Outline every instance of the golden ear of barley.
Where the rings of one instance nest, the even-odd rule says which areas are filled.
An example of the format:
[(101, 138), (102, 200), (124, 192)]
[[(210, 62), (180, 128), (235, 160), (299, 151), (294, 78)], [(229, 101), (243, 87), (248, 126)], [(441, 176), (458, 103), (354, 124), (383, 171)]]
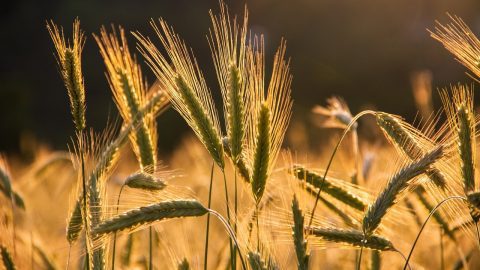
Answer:
[(15, 191), (13, 189), (11, 183), (11, 179), (7, 164), (6, 158), (2, 156), (0, 156), (0, 192), (4, 194), (4, 196), (10, 200), (12, 200), (15, 205), (16, 206), (24, 210), (25, 210), (25, 204), (23, 199), (21, 195)]
[(304, 237), (304, 217), (299, 205), (298, 201), (295, 195), (294, 196), (292, 202), (293, 225), (292, 229), (293, 233), (294, 244), (297, 257), (297, 266), (299, 270), (307, 270), (308, 268), (309, 255), (307, 253), (307, 242)]
[(77, 17), (73, 24), (73, 44), (67, 43), (63, 34), (63, 29), (60, 28), (52, 22), (47, 23), (47, 27), (55, 47), (57, 54), (57, 59), (61, 75), (68, 92), (74, 124), (75, 124), (77, 131), (81, 131), (86, 127), (85, 112), (85, 91), (81, 66), (81, 55), (85, 41), (84, 33), (80, 29), (80, 23)]
[(246, 9), (242, 28), (237, 22), (236, 17), (232, 22), (228, 13), (228, 9), (224, 2), (220, 2), (220, 13), (217, 17), (210, 10), (210, 16), (212, 21), (213, 29), (210, 33), (209, 42), (218, 79), (223, 99), (228, 140), (230, 145), (232, 159), (235, 165), (240, 158), (243, 150), (245, 134), (246, 112), (247, 97), (248, 93), (245, 89), (245, 71), (246, 39), (248, 15)]
[(190, 268), (190, 266), (187, 259), (185, 257), (178, 265), (178, 270), (189, 270)]
[(15, 270), (16, 268), (16, 267), (10, 254), (10, 253), (6, 247), (2, 245), (0, 245), (0, 250), (3, 263), (4, 266), (6, 270)]
[(258, 203), (261, 199), (264, 192), (268, 175), (269, 163), (271, 146), (270, 144), (271, 140), (270, 127), (270, 111), (266, 104), (262, 104), (260, 111), (257, 121), (257, 128), (258, 134), (256, 138), (256, 146), (254, 154), (253, 162), (252, 177), (251, 181), (252, 191), (257, 202)]
[[(239, 173), (242, 177), (247, 183), (250, 183), (251, 171), (245, 159), (244, 155), (241, 155), (237, 162), (235, 166), (236, 166)], [(225, 153), (229, 158), (233, 159), (230, 149), (229, 144), (228, 138), (225, 136), (222, 140), (223, 146)]]
[(164, 189), (166, 187), (166, 183), (163, 180), (156, 177), (151, 174), (149, 174), (144, 172), (141, 172), (130, 175), (125, 181), (125, 185), (131, 188), (137, 189), (141, 189), (149, 191), (156, 191)]
[(310, 227), (311, 228), (306, 228), (306, 232), (314, 236), (319, 237), (328, 241), (350, 245), (356, 247), (362, 247), (374, 250), (385, 251), (391, 251), (395, 249), (392, 243), (387, 239), (381, 236), (377, 235), (364, 236), (363, 232), (358, 230), (349, 230), (332, 228)]
[(224, 168), (223, 147), (221, 140), (216, 129), (208, 115), (205, 110), (203, 110), (200, 100), (196, 97), (194, 93), (182, 78), (178, 77), (176, 81), (177, 83), (177, 88), (181, 96), (186, 107), (188, 107), (191, 115), (194, 120), (196, 126), (201, 137), (204, 141), (205, 146), (216, 162), (222, 169)]
[[(375, 114), (377, 123), (389, 141), (407, 156), (411, 160), (415, 160), (426, 153), (412, 135), (411, 131), (416, 129), (403, 122), (398, 118), (390, 114), (381, 112)], [(436, 168), (432, 166), (426, 173), (428, 177), (432, 180), (434, 184), (442, 189), (446, 189), (446, 179), (442, 172)]]
[(262, 259), (260, 254), (259, 253), (250, 251), (248, 254), (248, 260), (249, 264), (252, 269), (253, 270), (266, 270), (268, 269), (265, 263)]
[(144, 37), (138, 33), (134, 33), (140, 44), (139, 49), (159, 81), (163, 84), (175, 109), (179, 112), (196, 134), (200, 140), (205, 146), (218, 166), (223, 169), (225, 165), (224, 160), (224, 154), (221, 139), (222, 138), (218, 120), (218, 116), (209, 89), (195, 59), (179, 36), (164, 21), (160, 19), (158, 27), (152, 20), (151, 24), (158, 36), (167, 53), (170, 63), (167, 59), (155, 46), (149, 39)]
[(448, 122), (451, 128), (456, 134), (456, 141), (460, 158), (461, 166), (461, 173), (465, 195), (475, 190), (475, 179), (476, 155), (475, 150), (476, 146), (475, 133), (475, 118), (473, 110), (473, 90), (467, 86), (462, 85), (452, 86), (451, 93), (451, 98), (446, 89), (441, 92), (441, 96), (446, 112), (448, 118)]
[(480, 42), (476, 36), (462, 19), (454, 15), (449, 15), (451, 23), (444, 25), (437, 21), (437, 25), (434, 32), (430, 31), (431, 37), (442, 43), (446, 49), (452, 53), (460, 63), (466, 67), (478, 77), (480, 77)]
[[(104, 59), (107, 69), (108, 78), (116, 104), (125, 122), (129, 122), (138, 114), (140, 109), (146, 103), (147, 95), (147, 88), (144, 82), (140, 66), (137, 63), (135, 57), (130, 54), (129, 49), (123, 28), (119, 27), (120, 37), (120, 41), (117, 35), (115, 28), (113, 28), (112, 33), (108, 34), (105, 28), (102, 28), (100, 36), (94, 36), (100, 49), (101, 54)], [(131, 144), (142, 168), (151, 167), (155, 167), (156, 163), (156, 143), (157, 141), (155, 120), (152, 114), (147, 114), (141, 122), (138, 128), (130, 134)]]
[(392, 177), (383, 191), (379, 194), (374, 203), (369, 206), (364, 216), (363, 223), (363, 231), (367, 236), (372, 234), (380, 224), (382, 219), (390, 208), (395, 204), (400, 193), (407, 188), (413, 178), (423, 173), (436, 161), (442, 157), (444, 153), (443, 146), (438, 146), (416, 161), (410, 163), (404, 167)]
[[(350, 206), (358, 210), (363, 211), (367, 208), (367, 204), (359, 197), (353, 194), (349, 191), (340, 186), (337, 185), (329, 180), (327, 177), (323, 182), (322, 191)], [(323, 177), (313, 171), (307, 169), (301, 166), (295, 165), (292, 169), (291, 173), (298, 179), (312, 185), (316, 188), (320, 188), (322, 181)]]
[(166, 219), (201, 216), (205, 215), (209, 211), (196, 200), (173, 200), (171, 201), (166, 201), (131, 210), (103, 221), (98, 226), (93, 229), (93, 233), (98, 236), (118, 231), (127, 230), (133, 230), (144, 224), (149, 224)]
[(71, 244), (77, 240), (83, 227), (83, 220), (81, 208), (81, 204), (75, 203), (74, 208), (68, 221), (66, 233), (67, 233), (67, 239), (70, 244)]

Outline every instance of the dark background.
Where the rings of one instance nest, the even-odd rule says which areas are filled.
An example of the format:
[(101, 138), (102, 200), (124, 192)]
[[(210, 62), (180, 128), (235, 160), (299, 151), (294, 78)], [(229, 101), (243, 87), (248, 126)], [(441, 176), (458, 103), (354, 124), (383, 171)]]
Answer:
[[(465, 74), (465, 69), (437, 42), (431, 38), (425, 28), (433, 29), (435, 19), (447, 22), (446, 11), (462, 17), (476, 33), (480, 33), (480, 1), (420, 0), (341, 0), (247, 0), (250, 16), (250, 27), (254, 33), (264, 33), (266, 38), (267, 66), (271, 65), (272, 56), (282, 36), (288, 40), (287, 53), (292, 59), (294, 110), (294, 119), (305, 119), (313, 104), (324, 104), (325, 99), (333, 94), (343, 96), (355, 114), (364, 104), (374, 104), (378, 109), (402, 115), (411, 120), (416, 112), (411, 92), (410, 75), (417, 70), (430, 69), (433, 73), (433, 89), (459, 82), (472, 81)], [(109, 118), (115, 118), (117, 114), (104, 73), (104, 66), (91, 33), (98, 33), (100, 25), (120, 24), (128, 30), (138, 30), (149, 36), (155, 37), (147, 22), (151, 18), (164, 17), (194, 50), (211, 89), (218, 98), (218, 89), (206, 37), (210, 24), (208, 9), (218, 10), (218, 1), (181, 0), (131, 1), (74, 1), (5, 1), (0, 10), (1, 39), (0, 46), (0, 152), (16, 153), (32, 140), (59, 148), (65, 149), (73, 130), (66, 91), (60, 78), (53, 54), (54, 49), (45, 26), (45, 20), (50, 19), (64, 26), (66, 35), (70, 37), (72, 20), (78, 16), (88, 37), (82, 60), (87, 96), (87, 124), (101, 131)], [(159, 118), (160, 151), (165, 153), (173, 149), (181, 136), (188, 128), (175, 111), (171, 110)], [(226, 1), (232, 12), (243, 16), (244, 1)], [(145, 65), (144, 73), (153, 82), (152, 74)], [(134, 39), (130, 37), (130, 47), (134, 48)], [(435, 93), (435, 101), (438, 108), (438, 98)]]

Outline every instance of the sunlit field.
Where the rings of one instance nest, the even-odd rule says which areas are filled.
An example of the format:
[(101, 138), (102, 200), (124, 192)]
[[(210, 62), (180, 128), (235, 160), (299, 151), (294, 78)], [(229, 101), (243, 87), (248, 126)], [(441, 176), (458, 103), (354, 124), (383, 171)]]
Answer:
[[(220, 1), (206, 16), (210, 19), (206, 42), (211, 54), (210, 67), (197, 60), (195, 51), (167, 19), (147, 19), (151, 31), (146, 33), (115, 24), (101, 27), (92, 35), (83, 30), (80, 16), (65, 26), (46, 19), (44, 30), (57, 65), (58, 80), (64, 84), (63, 99), (71, 113), (61, 116), (70, 121), (74, 130), (55, 129), (55, 134), (63, 137), (67, 150), (33, 143), (34, 138), (22, 138), (23, 151), (34, 153), (30, 161), (5, 152), (0, 158), (0, 269), (318, 269), (480, 269), (480, 180), (477, 171), (477, 125), (480, 119), (474, 99), (476, 82), (480, 77), (480, 40), (460, 15), (448, 14), (423, 33), (452, 56), (444, 62), (455, 60), (466, 71), (465, 82), (452, 82), (436, 89), (432, 86), (432, 73), (426, 70), (414, 73), (409, 93), (416, 108), (414, 121), (406, 121), (402, 116), (379, 110), (373, 105), (357, 111), (350, 110), (346, 98), (332, 96), (307, 109), (308, 117), (295, 117), (293, 57), (289, 55), (290, 42), (286, 39), (273, 40), (250, 26), (248, 6), (239, 14)], [(91, 91), (83, 64), (86, 41), (95, 44), (103, 60), (101, 64), (116, 112), (102, 129), (95, 128), (88, 116), (95, 108), (85, 94)], [(186, 135), (167, 125), (162, 125), (162, 117), (172, 112), (190, 129)], [(159, 151), (162, 134), (168, 134), (181, 140), (170, 155), (164, 155)], [(216, 73), (215, 84), (206, 79), (204, 69)], [(267, 52), (265, 44), (277, 46), (273, 54)], [(311, 143), (312, 133), (316, 143)]]

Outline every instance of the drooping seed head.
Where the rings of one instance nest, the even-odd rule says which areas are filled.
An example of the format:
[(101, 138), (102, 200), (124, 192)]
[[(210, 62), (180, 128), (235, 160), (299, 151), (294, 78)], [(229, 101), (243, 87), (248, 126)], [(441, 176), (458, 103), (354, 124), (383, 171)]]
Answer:
[(131, 188), (147, 190), (148, 191), (156, 191), (164, 189), (166, 187), (166, 183), (163, 180), (156, 177), (154, 175), (143, 172), (139, 172), (131, 175), (125, 180), (125, 185)]

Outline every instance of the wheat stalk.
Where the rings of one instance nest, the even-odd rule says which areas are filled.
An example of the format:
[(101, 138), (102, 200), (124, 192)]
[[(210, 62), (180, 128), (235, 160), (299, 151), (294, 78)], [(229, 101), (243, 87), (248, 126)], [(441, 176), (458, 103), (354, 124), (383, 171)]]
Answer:
[(132, 231), (142, 225), (148, 225), (161, 220), (184, 217), (204, 216), (209, 211), (196, 200), (173, 200), (171, 201), (167, 201), (161, 202), (147, 206), (134, 209), (105, 220), (98, 224), (92, 231), (96, 236), (99, 236), (117, 231), (128, 230)]
[(382, 219), (390, 208), (397, 202), (397, 198), (403, 190), (407, 188), (411, 182), (412, 179), (421, 174), (426, 172), (427, 169), (436, 161), (442, 157), (444, 153), (443, 146), (439, 146), (417, 160), (408, 164), (398, 171), (389, 181), (387, 185), (377, 197), (373, 204), (369, 206), (364, 216), (363, 223), (363, 230), (366, 236), (371, 235), (380, 224)]
[(322, 228), (313, 226), (315, 227), (306, 228), (306, 232), (314, 236), (319, 237), (328, 241), (350, 245), (356, 247), (361, 247), (370, 249), (374, 250), (385, 251), (394, 251), (395, 249), (392, 243), (387, 239), (378, 235), (365, 236), (362, 231), (356, 230), (351, 229), (351, 230), (332, 228)]
[(53, 21), (47, 23), (47, 27), (56, 50), (56, 55), (61, 75), (68, 93), (74, 123), (77, 131), (81, 131), (86, 127), (85, 112), (85, 92), (81, 64), (81, 55), (85, 40), (84, 34), (80, 29), (80, 23), (78, 19), (76, 19), (73, 24), (73, 44), (70, 44), (70, 40), (66, 42), (63, 32), (63, 29), (54, 24)]

